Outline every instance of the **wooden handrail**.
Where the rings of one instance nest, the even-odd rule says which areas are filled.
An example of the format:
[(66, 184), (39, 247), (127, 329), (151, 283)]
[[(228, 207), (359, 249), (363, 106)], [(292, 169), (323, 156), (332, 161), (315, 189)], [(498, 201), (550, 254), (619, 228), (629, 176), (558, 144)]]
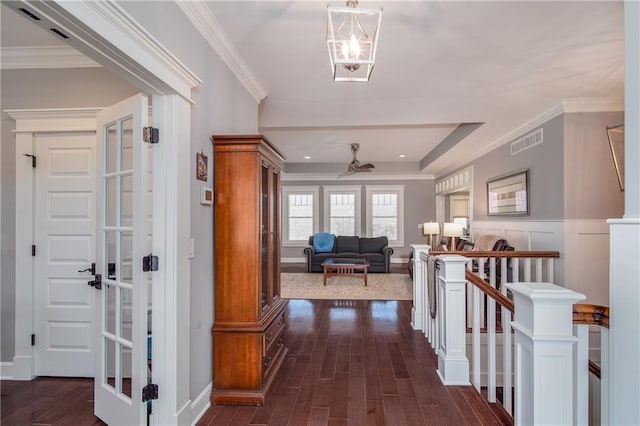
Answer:
[(575, 304), (573, 307), (573, 323), (575, 324), (598, 325), (604, 327), (609, 328), (609, 308), (605, 306), (589, 304)]
[[(591, 304), (574, 304), (573, 309), (573, 324), (596, 325), (609, 328), (609, 307)], [(589, 372), (599, 379), (601, 378), (601, 367), (589, 359)]]
[(589, 360), (589, 372), (595, 376), (599, 379), (601, 379), (601, 369), (599, 365), (598, 365), (593, 361)]
[(428, 255), (459, 255), (471, 258), (484, 258), (488, 257), (501, 258), (559, 258), (559, 251), (429, 251)]
[(508, 310), (513, 313), (514, 311), (514, 303), (499, 291), (488, 284), (480, 276), (473, 272), (467, 269), (465, 272), (465, 276), (467, 280), (476, 286), (480, 288), (480, 290), (495, 300), (500, 305)]

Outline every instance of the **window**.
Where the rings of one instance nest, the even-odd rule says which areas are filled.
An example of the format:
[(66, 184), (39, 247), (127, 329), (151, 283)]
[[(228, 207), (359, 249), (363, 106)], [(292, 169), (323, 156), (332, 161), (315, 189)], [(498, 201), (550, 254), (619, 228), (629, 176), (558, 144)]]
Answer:
[(323, 186), (324, 198), (324, 229), (328, 232), (338, 235), (360, 235), (360, 218), (361, 186)]
[(308, 187), (296, 186), (289, 187), (282, 187), (283, 198), (282, 227), (282, 231), (283, 245), (294, 246), (303, 246), (307, 244), (310, 236), (319, 231), (319, 186)]
[(372, 237), (383, 236), (387, 236), (389, 240), (389, 244), (395, 246), (404, 246), (404, 186), (385, 186), (366, 186), (367, 202), (367, 235)]

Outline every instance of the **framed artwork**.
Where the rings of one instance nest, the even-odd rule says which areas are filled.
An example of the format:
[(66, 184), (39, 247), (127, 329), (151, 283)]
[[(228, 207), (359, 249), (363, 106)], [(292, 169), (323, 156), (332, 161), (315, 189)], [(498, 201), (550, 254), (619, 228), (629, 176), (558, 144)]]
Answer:
[(202, 152), (196, 154), (196, 179), (207, 182), (208, 170), (208, 157)]
[(528, 174), (528, 169), (508, 175), (491, 179), (487, 183), (487, 215), (524, 215), (529, 214)]
[(624, 124), (614, 126), (606, 127), (607, 135), (617, 177), (621, 191), (624, 191)]
[(210, 187), (201, 187), (201, 198), (200, 203), (203, 205), (212, 205), (213, 203), (213, 189)]

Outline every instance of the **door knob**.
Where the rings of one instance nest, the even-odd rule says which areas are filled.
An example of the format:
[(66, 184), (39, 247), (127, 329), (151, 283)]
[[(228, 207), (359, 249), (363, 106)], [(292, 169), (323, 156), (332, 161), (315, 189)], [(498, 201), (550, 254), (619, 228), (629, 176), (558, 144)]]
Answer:
[(87, 268), (83, 270), (79, 270), (77, 271), (81, 273), (84, 272), (90, 272), (92, 276), (96, 274), (96, 264), (94, 263), (92, 263), (90, 268)]

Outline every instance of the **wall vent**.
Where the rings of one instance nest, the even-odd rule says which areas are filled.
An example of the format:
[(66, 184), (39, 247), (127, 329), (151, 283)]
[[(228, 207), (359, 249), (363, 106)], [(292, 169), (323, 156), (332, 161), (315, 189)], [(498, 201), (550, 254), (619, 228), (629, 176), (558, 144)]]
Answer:
[(42, 19), (40, 18), (30, 11), (24, 8), (19, 8), (20, 11), (28, 16), (34, 20), (40, 21)]
[(541, 128), (511, 143), (511, 155), (514, 155), (543, 142), (543, 129)]

